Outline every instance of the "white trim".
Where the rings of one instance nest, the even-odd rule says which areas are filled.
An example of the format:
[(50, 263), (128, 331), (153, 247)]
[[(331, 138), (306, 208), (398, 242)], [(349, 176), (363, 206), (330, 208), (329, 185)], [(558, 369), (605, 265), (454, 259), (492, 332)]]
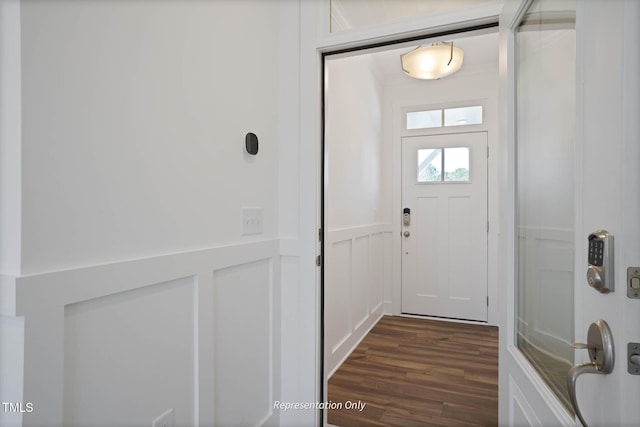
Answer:
[[(329, 33), (329, 22), (323, 22), (322, 38), (318, 40), (317, 47), (322, 51), (337, 50), (364, 46), (415, 37), (427, 36), (431, 34), (443, 32), (454, 32), (458, 30), (475, 26), (490, 24), (496, 22), (502, 6), (499, 1), (494, 4), (475, 7), (469, 7), (462, 10), (417, 17), (397, 22), (347, 30), (334, 33)], [(327, 11), (326, 16), (330, 16), (330, 11)], [(326, 0), (322, 3), (330, 3)]]
[(0, 274), (18, 276), (21, 272), (22, 196), (22, 107), (21, 18), (21, 4), (19, 0), (1, 0), (0, 5)]
[[(113, 296), (139, 295), (155, 287), (178, 284), (192, 288), (194, 316), (193, 330), (188, 332), (194, 334), (194, 366), (193, 377), (194, 387), (193, 418), (197, 423), (212, 424), (214, 419), (214, 409), (211, 403), (214, 399), (214, 345), (213, 341), (215, 272), (263, 261), (269, 262), (268, 275), (265, 280), (268, 284), (269, 304), (269, 352), (268, 356), (270, 400), (280, 400), (280, 351), (274, 345), (279, 345), (281, 319), (275, 315), (280, 303), (280, 264), (279, 243), (277, 239), (217, 247), (201, 250), (98, 265), (18, 277), (3, 284), (3, 296), (15, 295), (12, 317), (25, 319), (24, 338), (24, 365), (20, 374), (25, 400), (32, 403), (38, 410), (23, 415), (24, 425), (63, 424), (64, 397), (65, 331), (65, 311), (76, 304)], [(273, 422), (279, 418), (280, 413), (266, 415)]]
[(510, 344), (508, 351), (511, 357), (515, 360), (519, 367), (534, 387), (540, 396), (548, 406), (556, 418), (560, 421), (562, 426), (571, 427), (575, 425), (574, 421), (552, 391), (525, 357), (516, 346)]

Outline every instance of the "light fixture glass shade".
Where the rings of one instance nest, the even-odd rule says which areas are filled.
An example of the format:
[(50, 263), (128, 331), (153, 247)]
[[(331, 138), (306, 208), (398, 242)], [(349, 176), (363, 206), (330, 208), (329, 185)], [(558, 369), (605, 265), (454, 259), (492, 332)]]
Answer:
[(402, 70), (409, 76), (420, 79), (438, 79), (452, 74), (460, 69), (463, 63), (464, 52), (450, 43), (439, 43), (428, 46), (421, 46), (401, 56)]

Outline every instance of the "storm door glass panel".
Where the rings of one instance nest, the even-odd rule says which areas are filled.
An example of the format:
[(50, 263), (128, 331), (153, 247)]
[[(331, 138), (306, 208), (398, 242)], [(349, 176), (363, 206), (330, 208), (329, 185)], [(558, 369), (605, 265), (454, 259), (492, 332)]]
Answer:
[(571, 414), (573, 412), (568, 398), (566, 383), (567, 372), (574, 362), (574, 352), (571, 346), (574, 336), (574, 203), (575, 197), (574, 176), (575, 114), (575, 1), (553, 0), (535, 0), (518, 29), (516, 40), (517, 128), (517, 160), (516, 231), (517, 309), (517, 346)]
[(419, 149), (417, 152), (417, 182), (438, 182), (442, 181), (442, 149)]

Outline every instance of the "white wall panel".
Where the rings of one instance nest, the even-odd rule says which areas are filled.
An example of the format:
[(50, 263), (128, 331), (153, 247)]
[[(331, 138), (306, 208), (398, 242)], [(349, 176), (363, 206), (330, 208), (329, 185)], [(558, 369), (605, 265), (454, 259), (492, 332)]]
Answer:
[(235, 426), (262, 425), (272, 415), (273, 399), (273, 349), (274, 323), (272, 310), (273, 296), (269, 259), (218, 270), (214, 272), (214, 373), (215, 389), (214, 393), (215, 425), (226, 426)]
[(330, 377), (379, 319), (383, 312), (383, 282), (388, 274), (381, 259), (386, 250), (384, 242), (391, 242), (384, 224), (350, 228), (330, 231), (326, 241), (328, 257), (325, 262), (326, 277), (324, 281), (325, 295), (325, 328), (324, 332), (325, 352), (325, 371)]
[(554, 355), (564, 360), (568, 368), (573, 362), (574, 353), (571, 344), (573, 340), (573, 325), (574, 312), (573, 307), (567, 305), (566, 301), (573, 301), (573, 273), (574, 263), (573, 234), (572, 230), (549, 229), (530, 227), (520, 229), (519, 238), (521, 253), (529, 255), (522, 258), (519, 270), (520, 279), (528, 285), (523, 289), (522, 301), (518, 315), (520, 324), (519, 336), (537, 349)]
[(64, 309), (64, 426), (120, 426), (145, 425), (168, 409), (173, 408), (175, 425), (194, 425), (195, 389), (195, 311), (196, 277), (181, 279), (153, 285), (69, 305)]
[(377, 233), (370, 236), (369, 257), (369, 280), (371, 284), (369, 288), (368, 297), (369, 295), (368, 305), (370, 313), (379, 310), (383, 300), (382, 291), (383, 293), (384, 273), (384, 241), (385, 233)]
[(516, 427), (542, 427), (542, 426), (535, 413), (532, 409), (526, 398), (515, 382), (513, 378), (509, 377), (509, 388), (510, 386), (509, 394), (511, 399), (510, 404), (510, 425)]
[(338, 349), (351, 334), (353, 327), (353, 321), (351, 313), (352, 301), (352, 292), (351, 288), (352, 278), (352, 242), (350, 239), (333, 243), (328, 247), (325, 269), (326, 274), (324, 291), (325, 295), (325, 347), (333, 353)]
[[(23, 402), (22, 380), (24, 360), (24, 318), (18, 317), (0, 316), (0, 338), (3, 342), (0, 346), (0, 395), (2, 398), (2, 402)], [(22, 419), (22, 414), (18, 412), (11, 412), (0, 409), (0, 425), (9, 427), (20, 426)]]
[(351, 291), (351, 313), (354, 324), (354, 328), (358, 329), (367, 318), (369, 314), (369, 288), (373, 283), (370, 278), (371, 274), (369, 260), (370, 256), (369, 249), (370, 236), (364, 236), (360, 237), (356, 237), (353, 241)]
[(184, 253), (18, 278), (15, 282), (15, 316), (24, 316), (24, 372), (13, 384), (24, 389), (22, 401), (33, 403), (34, 411), (23, 415), (24, 426), (145, 425), (169, 408), (173, 408), (176, 425), (237, 424), (272, 425), (278, 423), (280, 413), (271, 413), (273, 400), (280, 400), (280, 272), (279, 241), (273, 240)]
[(382, 174), (382, 143), (381, 88), (372, 69), (372, 59), (366, 55), (346, 58), (327, 59), (325, 72), (327, 77), (325, 139), (326, 168), (325, 211), (327, 228), (332, 230), (373, 224), (381, 222), (379, 215), (383, 202), (381, 198)]

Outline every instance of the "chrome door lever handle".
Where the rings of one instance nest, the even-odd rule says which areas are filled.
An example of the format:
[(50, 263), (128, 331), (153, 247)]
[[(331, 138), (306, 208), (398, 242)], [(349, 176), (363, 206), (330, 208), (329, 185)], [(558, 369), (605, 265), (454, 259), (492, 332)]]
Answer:
[(598, 374), (603, 374), (598, 369), (595, 364), (591, 363), (585, 363), (585, 364), (574, 366), (570, 369), (568, 373), (567, 382), (568, 390), (572, 405), (577, 416), (584, 427), (588, 427), (579, 409), (576, 396), (576, 383), (577, 377), (583, 374), (587, 373)]
[(604, 320), (600, 319), (589, 326), (587, 344), (573, 343), (573, 348), (586, 349), (589, 351), (590, 362), (570, 368), (567, 379), (567, 385), (570, 399), (576, 415), (584, 427), (588, 427), (579, 409), (576, 393), (576, 383), (578, 376), (586, 373), (597, 374), (611, 374), (614, 364), (614, 350), (612, 333), (608, 325)]

